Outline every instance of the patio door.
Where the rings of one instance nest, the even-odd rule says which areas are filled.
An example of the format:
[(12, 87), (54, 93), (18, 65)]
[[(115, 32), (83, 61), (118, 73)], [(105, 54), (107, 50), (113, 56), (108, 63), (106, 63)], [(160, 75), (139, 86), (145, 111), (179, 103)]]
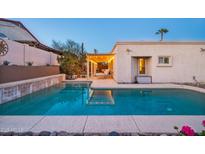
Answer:
[(150, 73), (150, 65), (149, 67), (150, 63), (150, 58), (146, 57), (141, 57), (137, 59), (137, 63), (138, 67), (137, 72), (136, 82), (139, 83), (144, 83), (142, 84), (147, 83), (152, 83), (152, 77)]
[(147, 72), (146, 67), (146, 59), (144, 58), (139, 58), (138, 61), (138, 75), (146, 75), (146, 70)]

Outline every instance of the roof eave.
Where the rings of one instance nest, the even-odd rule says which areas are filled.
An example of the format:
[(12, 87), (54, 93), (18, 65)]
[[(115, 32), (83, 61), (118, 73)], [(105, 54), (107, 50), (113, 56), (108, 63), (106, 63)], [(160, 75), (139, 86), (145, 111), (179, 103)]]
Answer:
[(19, 21), (12, 20), (1, 18), (0, 17), (0, 21), (3, 21), (10, 22), (18, 26), (22, 26), (20, 27), (22, 28), (30, 34), (36, 41), (20, 40), (13, 40), (21, 43), (25, 43), (30, 45), (34, 45), (38, 48), (45, 50), (49, 52), (53, 52), (53, 53), (61, 55), (62, 53), (62, 51), (57, 50), (47, 46), (41, 43), (28, 29)]
[(148, 42), (144, 41), (138, 41), (140, 42), (134, 41), (126, 41), (128, 42), (124, 41), (126, 42), (116, 42), (115, 46), (116, 45), (205, 45), (205, 41), (146, 41)]
[(56, 54), (62, 55), (62, 51), (51, 48), (39, 42), (31, 41), (17, 40), (15, 40), (16, 42), (23, 43), (27, 44), (31, 46), (35, 46), (37, 48), (48, 51), (48, 52), (52, 52)]

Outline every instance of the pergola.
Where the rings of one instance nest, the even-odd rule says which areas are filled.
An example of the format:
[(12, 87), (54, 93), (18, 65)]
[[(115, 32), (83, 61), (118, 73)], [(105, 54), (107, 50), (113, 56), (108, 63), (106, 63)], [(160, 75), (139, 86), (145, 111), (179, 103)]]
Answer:
[(112, 65), (112, 61), (114, 60), (114, 54), (87, 54), (87, 76), (88, 78), (92, 77), (96, 75), (97, 64), (99, 63), (103, 63), (102, 62), (108, 63), (108, 67), (111, 71), (113, 67), (114, 66), (110, 66)]

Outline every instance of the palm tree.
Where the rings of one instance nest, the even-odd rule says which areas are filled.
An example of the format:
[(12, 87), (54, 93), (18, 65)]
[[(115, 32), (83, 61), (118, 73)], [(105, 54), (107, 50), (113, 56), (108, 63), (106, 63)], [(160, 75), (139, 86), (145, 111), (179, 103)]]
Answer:
[(161, 38), (160, 41), (163, 41), (164, 34), (169, 32), (168, 29), (164, 28), (159, 29), (155, 34), (158, 35), (160, 34)]
[(98, 52), (98, 50), (96, 49), (94, 49), (94, 54), (97, 54)]

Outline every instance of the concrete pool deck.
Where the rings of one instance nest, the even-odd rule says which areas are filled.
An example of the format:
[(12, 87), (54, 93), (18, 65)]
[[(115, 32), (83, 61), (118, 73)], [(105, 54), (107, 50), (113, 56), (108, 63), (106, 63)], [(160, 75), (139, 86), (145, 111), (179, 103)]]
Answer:
[(88, 81), (93, 83), (91, 83), (91, 88), (96, 89), (113, 89), (118, 88), (127, 89), (144, 88), (148, 88), (152, 89), (153, 88), (155, 89), (159, 88), (172, 89), (184, 89), (191, 90), (203, 93), (205, 93), (205, 89), (203, 88), (196, 87), (187, 85), (183, 85), (171, 83), (162, 83), (144, 84), (120, 84), (116, 82), (112, 79), (88, 79), (90, 80), (84, 79), (77, 79), (75, 80), (66, 80), (66, 82), (84, 82)]
[(121, 133), (130, 133), (134, 134), (145, 133), (176, 133), (173, 127), (177, 125), (180, 129), (184, 125), (188, 125), (192, 127), (195, 131), (199, 132), (205, 128), (201, 124), (205, 117), (205, 116), (139, 116), (134, 116), (0, 116), (0, 132), (7, 132), (11, 131), (18, 132), (25, 132), (30, 131), (34, 132), (49, 131), (65, 131), (69, 133), (91, 134), (100, 133), (108, 133), (114, 131)]

